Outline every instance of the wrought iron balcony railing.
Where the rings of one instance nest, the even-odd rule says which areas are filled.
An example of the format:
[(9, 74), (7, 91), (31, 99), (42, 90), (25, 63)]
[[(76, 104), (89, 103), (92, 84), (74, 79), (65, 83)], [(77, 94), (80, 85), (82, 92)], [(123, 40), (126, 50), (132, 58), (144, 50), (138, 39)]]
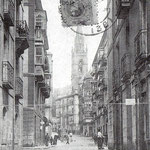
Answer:
[(11, 0), (4, 0), (4, 21), (7, 25), (12, 26), (14, 26), (15, 18), (15, 6), (13, 1)]
[(19, 37), (26, 38), (29, 34), (29, 29), (25, 20), (17, 20), (16, 23), (16, 32), (17, 32)]
[(114, 69), (112, 75), (112, 79), (113, 91), (115, 92), (117, 90), (118, 86), (119, 82), (118, 84), (119, 80), (119, 73), (117, 69)]
[(3, 61), (3, 65), (2, 63), (3, 67), (3, 76), (2, 74), (3, 86), (4, 86), (9, 89), (13, 89), (14, 85), (14, 69), (11, 64), (7, 61)]
[(16, 23), (16, 51), (19, 56), (25, 52), (23, 51), (29, 47), (28, 37), (29, 39), (29, 29), (25, 20), (17, 20)]
[(50, 96), (50, 87), (47, 83), (45, 86), (41, 88), (44, 96), (46, 97), (44, 98), (49, 98)]
[(121, 79), (123, 82), (130, 78), (131, 75), (130, 70), (130, 54), (128, 54), (126, 53), (121, 60), (121, 74), (122, 78)]
[(135, 50), (136, 54), (135, 63), (136, 67), (137, 67), (143, 63), (144, 62), (145, 62), (147, 55), (147, 30), (140, 30), (135, 38), (134, 45), (135, 43)]
[(16, 85), (15, 89), (16, 93), (15, 96), (21, 99), (23, 98), (23, 81), (20, 77), (16, 77)]

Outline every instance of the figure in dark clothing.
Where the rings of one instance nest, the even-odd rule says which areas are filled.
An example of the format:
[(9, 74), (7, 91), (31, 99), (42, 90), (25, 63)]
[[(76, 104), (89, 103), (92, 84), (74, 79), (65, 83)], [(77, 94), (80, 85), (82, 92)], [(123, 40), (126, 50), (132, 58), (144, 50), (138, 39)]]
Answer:
[(98, 149), (100, 149), (98, 150), (103, 149), (103, 140), (104, 136), (103, 135), (100, 131), (101, 130), (98, 130), (97, 139)]
[(52, 146), (53, 144), (53, 139), (51, 135), (50, 142)]
[(48, 134), (48, 132), (45, 137), (45, 145), (48, 146), (50, 138)]
[(66, 140), (67, 140), (66, 144), (69, 144), (69, 135), (66, 135)]
[(57, 135), (54, 135), (54, 145), (57, 145), (57, 141), (58, 137)]

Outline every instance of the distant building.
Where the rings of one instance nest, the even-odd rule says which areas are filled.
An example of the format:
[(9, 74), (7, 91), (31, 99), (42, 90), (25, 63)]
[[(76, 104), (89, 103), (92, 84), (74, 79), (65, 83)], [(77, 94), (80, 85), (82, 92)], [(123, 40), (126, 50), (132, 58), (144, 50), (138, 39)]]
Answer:
[(92, 65), (92, 69), (91, 74), (93, 78), (93, 81), (91, 82), (92, 92), (92, 103), (93, 123), (93, 134), (97, 134), (99, 128), (100, 129), (101, 129), (102, 134), (107, 138), (108, 136), (108, 129), (107, 131), (108, 125), (108, 108), (107, 104), (108, 96), (107, 85), (108, 79), (107, 60), (107, 51), (108, 49), (107, 34), (108, 33), (104, 32), (102, 37), (98, 48), (93, 61)]
[(93, 80), (92, 77), (89, 72), (83, 77), (82, 82), (80, 85), (79, 99), (80, 101), (80, 132), (85, 136), (92, 136), (93, 134), (93, 125), (92, 120), (93, 122), (92, 107), (92, 84), (91, 84)]
[(56, 116), (58, 119), (58, 125), (57, 129), (61, 131), (61, 134), (67, 134), (65, 133), (70, 132), (74, 133), (75, 132), (73, 127), (74, 125), (74, 95), (66, 95), (68, 96), (61, 97), (57, 99), (56, 100)]

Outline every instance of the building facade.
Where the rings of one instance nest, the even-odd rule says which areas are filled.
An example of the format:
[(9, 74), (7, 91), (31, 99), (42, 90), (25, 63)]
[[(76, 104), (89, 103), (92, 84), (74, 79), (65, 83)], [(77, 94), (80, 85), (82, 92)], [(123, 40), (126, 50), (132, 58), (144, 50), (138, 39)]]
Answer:
[[(24, 146), (34, 146), (40, 144), (44, 144), (45, 128), (49, 123), (49, 120), (45, 116), (45, 107), (44, 105), (46, 97), (47, 99), (50, 95), (50, 76), (48, 60), (47, 56), (48, 44), (46, 32), (46, 25), (47, 21), (46, 12), (42, 9), (41, 0), (31, 0), (33, 1), (25, 0), (0, 0), (0, 41), (1, 45), (0, 50), (0, 63), (3, 65), (0, 65), (0, 105), (1, 109), (0, 114), (0, 149), (5, 149), (20, 150)], [(40, 27), (39, 22), (43, 24)], [(41, 121), (42, 123), (42, 129), (41, 126)]]
[(0, 111), (0, 149), (21, 149), (22, 145), (23, 136), (22, 129), (23, 120), (22, 116), (23, 112), (23, 63), (24, 58), (22, 55), (29, 46), (28, 36), (29, 32), (27, 22), (24, 17), (24, 8), (23, 4), (21, 0), (4, 0), (6, 1), (1, 0), (0, 3), (0, 41), (1, 45), (0, 50), (0, 64), (1, 62), (0, 69)]
[(24, 63), (24, 94), (25, 96), (23, 114), (23, 145), (24, 147), (29, 146), (33, 146), (44, 145), (45, 143), (45, 132), (47, 127), (51, 125), (51, 121), (45, 115), (45, 108), (47, 108), (47, 103), (45, 106), (45, 101), (50, 97), (51, 83), (50, 85), (51, 78), (50, 65), (48, 56), (47, 52), (48, 48), (49, 50), (46, 29), (47, 31), (47, 15), (45, 10), (43, 10), (42, 5), (40, 0), (36, 0), (30, 1), (26, 0), (25, 2), (24, 0), (25, 11), (26, 17), (28, 21), (30, 33), (29, 31), (29, 47), (27, 53), (23, 54), (25, 55)]
[(88, 73), (83, 77), (81, 87), (80, 89), (81, 91), (79, 95), (80, 105), (80, 133), (81, 133), (85, 136), (93, 136), (93, 130), (92, 117), (93, 119), (92, 114), (92, 88), (92, 84), (91, 84), (93, 80), (91, 75), (89, 74), (91, 73)]
[(61, 136), (62, 136), (68, 133), (69, 132), (75, 133), (73, 132), (75, 132), (74, 127), (74, 95), (66, 95), (68, 96), (61, 97), (57, 99), (56, 100), (56, 115), (58, 122), (58, 131)]
[(53, 60), (52, 55), (53, 57), (52, 53), (48, 52), (47, 54), (47, 58), (49, 59), (47, 59), (49, 66), (48, 64), (49, 68), (49, 75), (50, 75), (49, 77), (50, 81), (49, 86), (50, 84), (50, 97), (45, 99), (45, 117), (49, 120), (49, 124), (46, 128), (45, 130), (47, 134), (48, 133), (50, 135), (51, 135), (53, 127), (53, 117), (52, 113), (53, 103)]
[(107, 111), (108, 107), (107, 102), (108, 97), (107, 84), (108, 78), (107, 59), (107, 48), (108, 50), (107, 43), (107, 34), (108, 33), (104, 32), (100, 42), (99, 46), (92, 64), (92, 69), (91, 74), (93, 78), (93, 81), (91, 82), (92, 94), (92, 106), (93, 112), (92, 110), (93, 116), (93, 132), (94, 136), (96, 133), (96, 136), (99, 128), (105, 137), (105, 144), (107, 145), (108, 130), (107, 132), (108, 125), (108, 115)]
[[(150, 147), (150, 134), (149, 130), (150, 124), (149, 120), (150, 116), (149, 105), (149, 41), (149, 24), (150, 26), (149, 14), (150, 2), (147, 0), (130, 0), (126, 1), (120, 0), (108, 0), (108, 7), (110, 11), (109, 15), (108, 24), (112, 26), (107, 30), (107, 70), (108, 74), (107, 81), (107, 100), (106, 102), (108, 110), (108, 125), (107, 129), (108, 135), (108, 145), (109, 149), (124, 150), (131, 150), (129, 149), (138, 150), (148, 150)], [(116, 20), (112, 23), (112, 20)]]

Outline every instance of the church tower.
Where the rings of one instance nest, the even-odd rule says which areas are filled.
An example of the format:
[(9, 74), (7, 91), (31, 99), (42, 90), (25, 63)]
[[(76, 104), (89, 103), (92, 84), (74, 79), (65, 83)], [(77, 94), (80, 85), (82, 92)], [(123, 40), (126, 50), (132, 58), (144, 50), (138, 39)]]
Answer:
[(87, 51), (88, 53), (86, 46), (85, 48), (84, 36), (80, 34), (77, 33), (82, 33), (82, 27), (80, 26), (77, 27), (77, 32), (74, 43), (74, 48), (72, 50), (72, 80), (71, 78), (72, 82), (72, 87), (73, 92), (78, 91), (78, 86), (79, 82), (82, 77), (82, 76), (86, 74), (88, 70), (88, 66)]
[(77, 32), (74, 43), (74, 48), (72, 50), (72, 78), (71, 76), (72, 84), (72, 92), (74, 95), (74, 127), (73, 127), (75, 132), (78, 133), (79, 133), (80, 128), (79, 121), (79, 93), (78, 95), (79, 89), (79, 84), (82, 77), (87, 73), (88, 69), (88, 65), (87, 52), (88, 52), (86, 46), (85, 48), (84, 36), (78, 33), (82, 33), (82, 28), (78, 26), (77, 28)]

